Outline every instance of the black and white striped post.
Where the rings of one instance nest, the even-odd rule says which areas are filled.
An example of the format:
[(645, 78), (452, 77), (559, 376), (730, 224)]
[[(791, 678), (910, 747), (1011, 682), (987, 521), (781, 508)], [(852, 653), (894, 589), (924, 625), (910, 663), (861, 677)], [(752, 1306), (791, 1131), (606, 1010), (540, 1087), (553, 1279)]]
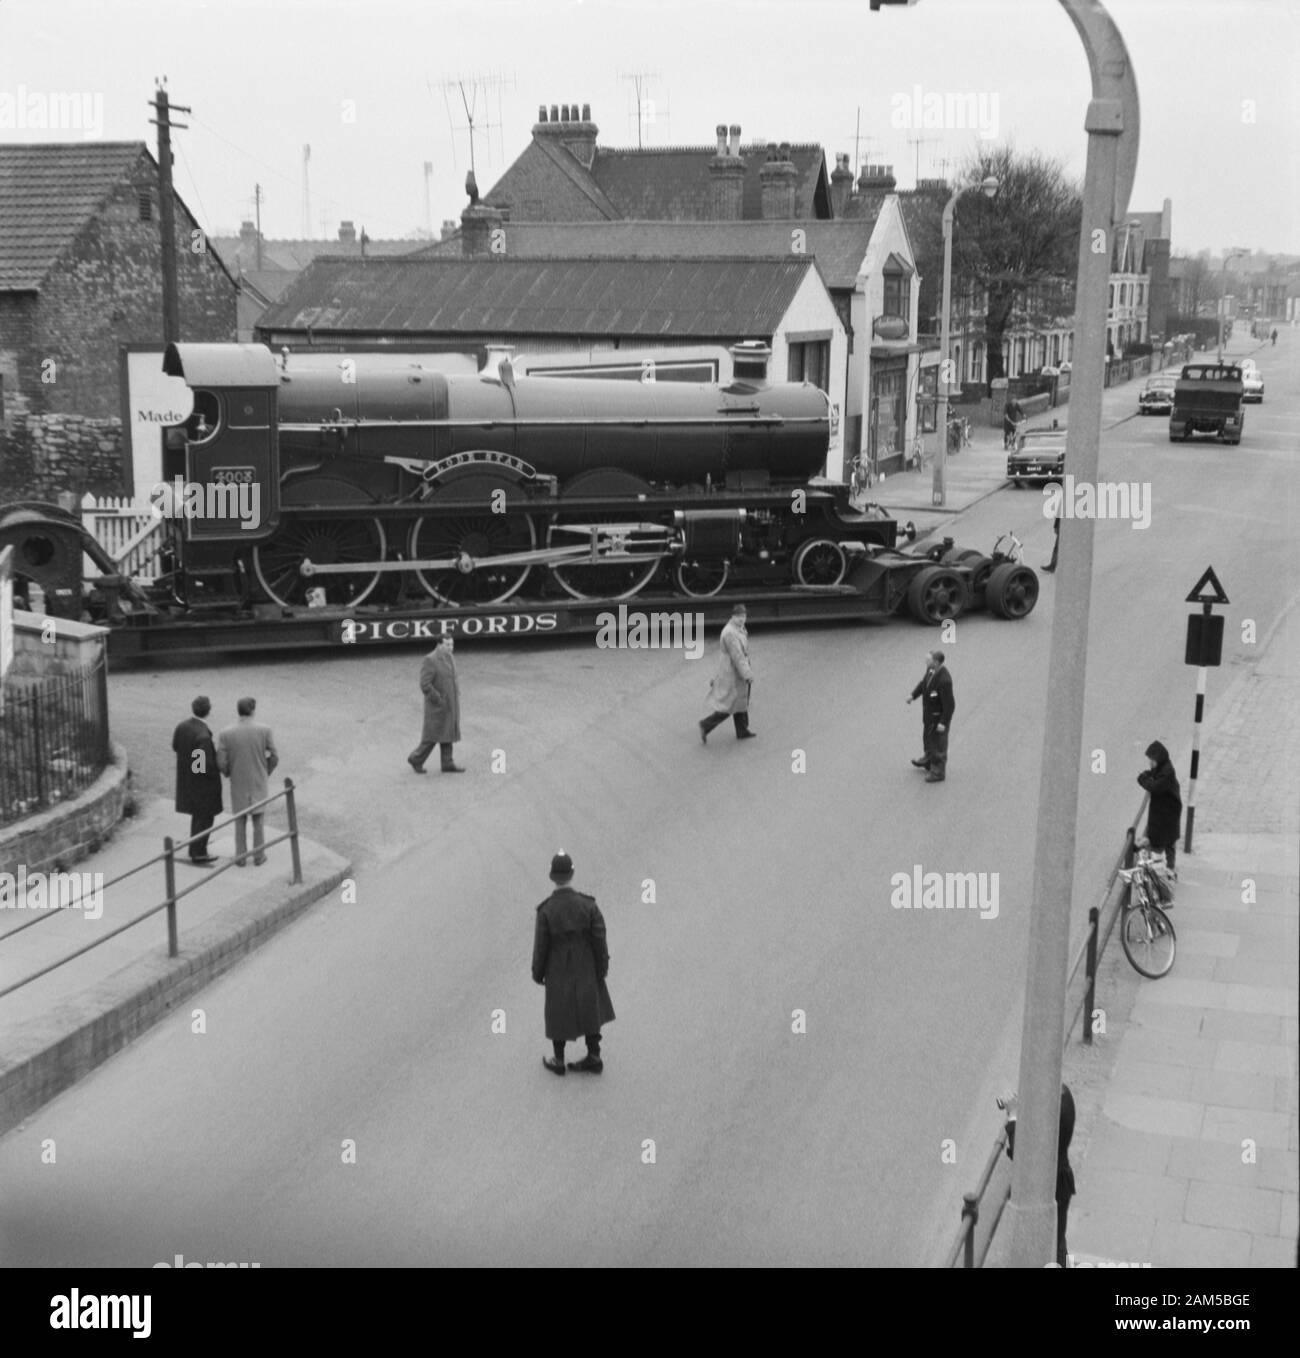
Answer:
[(1185, 664), (1198, 666), (1193, 738), (1186, 810), (1184, 853), (1192, 853), (1196, 787), (1199, 771), (1200, 738), (1204, 709), (1208, 668), (1220, 666), (1221, 660), (1224, 618), (1211, 612), (1216, 605), (1227, 605), (1229, 601), (1211, 566), (1207, 568), (1185, 601), (1202, 604), (1202, 614), (1189, 614), (1185, 651)]

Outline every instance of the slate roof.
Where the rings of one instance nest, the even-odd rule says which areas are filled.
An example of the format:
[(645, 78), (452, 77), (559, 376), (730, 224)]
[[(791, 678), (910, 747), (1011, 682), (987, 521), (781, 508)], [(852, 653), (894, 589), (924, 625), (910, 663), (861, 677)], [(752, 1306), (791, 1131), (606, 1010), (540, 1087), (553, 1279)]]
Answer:
[[(297, 273), (321, 255), (361, 257), (360, 243), (326, 239), (262, 239), (262, 266), (258, 270), (256, 241), (238, 236), (212, 236), (210, 242), (232, 271), (265, 276), (277, 271)], [(411, 253), (422, 248), (428, 242), (420, 240), (379, 240), (367, 239), (366, 257), (393, 257)]]
[[(702, 220), (708, 217), (713, 194), (709, 165), (716, 156), (716, 146), (663, 148), (596, 148), (590, 171), (555, 136), (536, 136), (482, 200), (489, 206), (509, 207), (513, 221), (616, 220)], [(832, 217), (824, 151), (816, 144), (790, 145), (789, 156), (796, 168), (795, 217), (822, 221)], [(752, 144), (739, 148), (746, 169), (742, 194), (742, 215), (744, 220), (762, 220), (760, 169), (767, 159), (767, 145)]]
[(52, 266), (121, 180), (129, 175), (140, 156), (149, 154), (143, 142), (81, 142), (0, 145), (0, 291), (36, 291)]
[(814, 263), (808, 256), (773, 259), (527, 260), (502, 258), (466, 259), (315, 260), (258, 322), (259, 333), (316, 330), (354, 335), (399, 334), (622, 336), (710, 339), (773, 335)]
[[(828, 221), (760, 221), (722, 222), (688, 221), (504, 222), (506, 256), (518, 259), (569, 257), (636, 259), (732, 256), (746, 258), (790, 256), (793, 230), (804, 231), (807, 254), (813, 256), (829, 290), (853, 290), (865, 256), (879, 209), (871, 217)], [(460, 234), (422, 249), (419, 257), (462, 258)]]

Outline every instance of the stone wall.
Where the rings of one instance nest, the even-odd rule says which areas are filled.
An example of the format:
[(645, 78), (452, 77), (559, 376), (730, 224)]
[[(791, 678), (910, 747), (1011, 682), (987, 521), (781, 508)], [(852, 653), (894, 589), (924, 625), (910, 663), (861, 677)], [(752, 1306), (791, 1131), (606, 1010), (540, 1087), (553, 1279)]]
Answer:
[(98, 495), (130, 494), (123, 477), (121, 420), (117, 418), (94, 418), (72, 414), (21, 414), (15, 414), (0, 433), (0, 501), (31, 499), (56, 501), (59, 492), (72, 491), (79, 499), (88, 491)]

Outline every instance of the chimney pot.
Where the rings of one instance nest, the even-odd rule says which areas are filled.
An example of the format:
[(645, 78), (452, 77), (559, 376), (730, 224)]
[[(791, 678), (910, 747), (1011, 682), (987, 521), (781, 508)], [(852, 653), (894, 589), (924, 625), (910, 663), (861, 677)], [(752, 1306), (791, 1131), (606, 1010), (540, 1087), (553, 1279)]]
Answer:
[(717, 153), (718, 157), (724, 157), (727, 153), (727, 129), (725, 124), (717, 124), (715, 130), (717, 141)]
[(570, 121), (570, 114), (569, 105), (566, 103), (561, 106), (561, 120), (564, 124)]
[(547, 121), (547, 112), (545, 104), (539, 106), (538, 123), (544, 123)]
[(779, 151), (779, 159), (784, 162), (790, 161), (790, 144), (787, 142), (780, 144)]
[(736, 156), (740, 155), (740, 144), (741, 126), (733, 123), (730, 127), (730, 143), (729, 154)]
[(584, 103), (582, 106), (582, 121), (591, 121), (591, 107), (589, 103)]
[(559, 121), (559, 105), (551, 105), (550, 114), (550, 121), (553, 123)]

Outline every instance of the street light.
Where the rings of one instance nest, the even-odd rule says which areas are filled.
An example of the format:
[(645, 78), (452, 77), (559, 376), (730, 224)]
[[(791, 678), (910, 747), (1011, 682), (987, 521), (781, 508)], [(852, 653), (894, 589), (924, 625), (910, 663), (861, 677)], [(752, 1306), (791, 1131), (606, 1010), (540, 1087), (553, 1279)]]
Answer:
[(991, 200), (1000, 188), (999, 179), (991, 175), (978, 184), (955, 189), (944, 208), (942, 219), (944, 253), (939, 380), (939, 448), (934, 464), (932, 498), (934, 505), (943, 506), (946, 502), (946, 487), (945, 482), (948, 433), (948, 395), (953, 373), (949, 347), (950, 343), (951, 270), (952, 266), (952, 235), (955, 205), (962, 196), (977, 189)]
[(1221, 365), (1223, 358), (1224, 336), (1224, 319), (1226, 311), (1226, 265), (1232, 259), (1248, 255), (1250, 251), (1245, 248), (1225, 253), (1221, 266), (1220, 293), (1218, 304), (1219, 317), (1218, 324), (1218, 349), (1217, 360)]

